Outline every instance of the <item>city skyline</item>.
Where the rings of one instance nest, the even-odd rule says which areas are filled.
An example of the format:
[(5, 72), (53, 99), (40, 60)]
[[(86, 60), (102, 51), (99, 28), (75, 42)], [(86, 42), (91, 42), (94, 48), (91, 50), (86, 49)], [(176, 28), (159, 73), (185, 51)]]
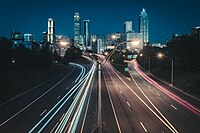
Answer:
[[(138, 32), (138, 17), (142, 9), (145, 8), (147, 12), (150, 19), (149, 24), (150, 41), (155, 42), (163, 42), (167, 39), (171, 38), (172, 34), (177, 33), (181, 34), (190, 33), (192, 27), (199, 26), (200, 22), (200, 18), (198, 18), (198, 7), (199, 1), (196, 0), (183, 2), (179, 0), (174, 1), (160, 2), (155, 2), (155, 0), (141, 2), (136, 0), (137, 1), (126, 0), (122, 2), (115, 2), (111, 0), (106, 2), (104, 0), (97, 4), (96, 2), (91, 2), (90, 0), (82, 1), (65, 1), (61, 0), (48, 2), (45, 0), (41, 1), (35, 0), (28, 3), (24, 0), (20, 0), (14, 1), (10, 6), (11, 1), (8, 0), (1, 3), (0, 11), (6, 13), (2, 16), (0, 30), (0, 36), (4, 36), (9, 37), (12, 30), (20, 31), (22, 33), (30, 33), (35, 35), (37, 40), (42, 40), (42, 32), (46, 31), (47, 23), (46, 25), (46, 20), (51, 17), (55, 19), (56, 23), (56, 34), (62, 34), (68, 36), (73, 37), (73, 17), (75, 12), (80, 12), (82, 20), (87, 19), (91, 20), (91, 32), (100, 35), (105, 35), (108, 33), (113, 33), (119, 31), (123, 34), (123, 25), (124, 21), (129, 20), (133, 22), (133, 30)], [(50, 7), (53, 10), (49, 10)], [(187, 7), (187, 10), (184, 8)], [(83, 25), (83, 22), (80, 23)], [(106, 28), (99, 28), (104, 27)]]

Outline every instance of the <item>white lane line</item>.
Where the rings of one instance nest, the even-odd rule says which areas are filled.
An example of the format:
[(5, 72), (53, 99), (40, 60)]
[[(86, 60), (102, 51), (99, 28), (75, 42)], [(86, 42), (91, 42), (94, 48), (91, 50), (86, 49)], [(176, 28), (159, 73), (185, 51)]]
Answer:
[(11, 120), (19, 114), (28, 108), (40, 99), (44, 96), (50, 91), (63, 81), (73, 72), (75, 68), (74, 66), (74, 69), (69, 73), (62, 79), (53, 86), (48, 90), (41, 95), (33, 101), (27, 105), (22, 109), (6, 120), (2, 123), (1, 122), (0, 127), (7, 123), (7, 122)]
[(41, 116), (48, 110), (46, 109), (39, 115)]
[[(81, 129), (80, 133), (84, 132), (83, 131), (86, 119), (86, 117), (87, 115), (90, 102), (92, 90), (92, 89), (91, 87), (89, 94), (89, 96), (86, 108), (83, 120)], [(93, 87), (94, 82), (93, 80), (92, 85)]]
[(128, 101), (127, 103), (130, 108), (130, 105)]
[(171, 103), (171, 107), (175, 109), (176, 110), (178, 109), (173, 105)]
[(141, 121), (140, 124), (144, 130), (146, 133), (147, 131), (147, 130)]
[(127, 77), (126, 77), (130, 82), (131, 80), (131, 79)]
[(56, 98), (58, 99), (62, 96), (60, 95)]
[(103, 73), (105, 84), (106, 82), (106, 87), (108, 92), (108, 94), (110, 101), (111, 105), (114, 115), (117, 125), (119, 133), (122, 133), (119, 123), (119, 121), (117, 117), (115, 109), (111, 98), (110, 91), (108, 89), (108, 85), (107, 84), (108, 84), (105, 79), (106, 79), (104, 74)]
[(122, 94), (122, 91), (119, 92)]
[(174, 133), (178, 133), (178, 132), (173, 126), (164, 116), (151, 101), (142, 90), (136, 82), (134, 78), (133, 78), (131, 74), (131, 77), (132, 79), (136, 85), (142, 93), (150, 103), (162, 117), (162, 118), (150, 107), (148, 106), (146, 102), (144, 102), (142, 98), (138, 96), (140, 95), (136, 94), (136, 92), (132, 90), (130, 86), (117, 74), (111, 66), (112, 65), (109, 65), (111, 70), (115, 73), (118, 78), (119, 76), (119, 78), (128, 88), (144, 105), (159, 119), (162, 123), (166, 126)]
[(159, 96), (161, 95), (159, 93), (155, 93)]

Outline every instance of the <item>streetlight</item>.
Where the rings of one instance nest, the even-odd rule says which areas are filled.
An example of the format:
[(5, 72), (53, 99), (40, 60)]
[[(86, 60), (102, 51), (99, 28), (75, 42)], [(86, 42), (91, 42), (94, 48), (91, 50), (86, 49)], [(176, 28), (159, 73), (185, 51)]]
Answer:
[(158, 58), (163, 59), (161, 58), (165, 57), (171, 60), (171, 84), (173, 87), (174, 79), (174, 62), (173, 58), (171, 58), (173, 59), (169, 58), (162, 53), (158, 53), (157, 57), (158, 55)]

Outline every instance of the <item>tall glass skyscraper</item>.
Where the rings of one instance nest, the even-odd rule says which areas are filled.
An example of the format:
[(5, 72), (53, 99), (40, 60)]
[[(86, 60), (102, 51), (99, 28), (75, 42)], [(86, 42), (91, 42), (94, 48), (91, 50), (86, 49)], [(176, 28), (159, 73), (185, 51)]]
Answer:
[(55, 33), (55, 22), (53, 18), (49, 18), (48, 21), (48, 33), (47, 40), (50, 44), (50, 49), (53, 53), (53, 46), (55, 46), (55, 40), (56, 42)]
[(81, 23), (80, 16), (78, 12), (76, 12), (74, 16), (74, 41), (75, 43), (79, 43), (79, 38), (81, 34)]
[(132, 21), (125, 21), (124, 24), (125, 35), (127, 33), (132, 33), (133, 32), (132, 27)]
[(143, 42), (144, 44), (148, 42), (149, 42), (149, 26), (148, 28), (149, 24), (149, 18), (144, 8), (143, 9), (139, 17), (139, 33), (142, 33), (143, 38)]
[(86, 47), (90, 47), (90, 27), (89, 22), (91, 21), (87, 20), (84, 20), (84, 35), (85, 45)]
[(54, 43), (55, 39), (55, 23), (54, 19), (50, 18), (48, 20), (48, 34), (47, 41), (52, 44)]

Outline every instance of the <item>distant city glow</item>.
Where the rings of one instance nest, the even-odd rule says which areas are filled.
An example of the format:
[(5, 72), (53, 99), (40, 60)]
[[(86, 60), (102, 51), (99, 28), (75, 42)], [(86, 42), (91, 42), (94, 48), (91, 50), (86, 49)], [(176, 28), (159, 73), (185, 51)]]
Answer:
[(118, 37), (116, 35), (112, 35), (112, 39), (116, 39)]
[(62, 41), (60, 42), (61, 46), (65, 46), (69, 43), (66, 41)]
[(139, 45), (140, 41), (139, 40), (135, 40), (135, 41), (130, 42), (135, 46)]

